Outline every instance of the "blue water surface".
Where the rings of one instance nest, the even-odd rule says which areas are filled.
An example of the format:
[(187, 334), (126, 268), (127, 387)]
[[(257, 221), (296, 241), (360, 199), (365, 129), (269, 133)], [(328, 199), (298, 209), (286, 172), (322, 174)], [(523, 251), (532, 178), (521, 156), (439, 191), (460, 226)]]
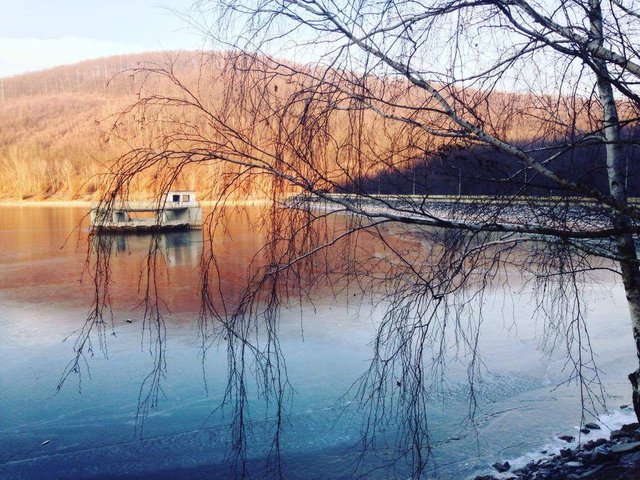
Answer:
[[(148, 245), (147, 236), (120, 237), (113, 261), (113, 318), (106, 331), (107, 351), (98, 347), (58, 391), (59, 380), (73, 354), (73, 344), (91, 307), (92, 281), (83, 268), (87, 250), (83, 207), (0, 207), (0, 477), (4, 479), (199, 478), (226, 478), (243, 470), (234, 460), (232, 445), (233, 403), (220, 410), (227, 384), (228, 358), (225, 342), (212, 346), (203, 361), (198, 325), (198, 264), (203, 246), (201, 231), (166, 235), (162, 243), (167, 264), (164, 295), (170, 310), (166, 315), (166, 374), (157, 406), (141, 417), (139, 413), (141, 385), (154, 365), (152, 338), (144, 326), (137, 283)], [(526, 289), (505, 301), (502, 289), (487, 294), (480, 347), (483, 354), (482, 381), (476, 385), (477, 405), (470, 404), (465, 356), (450, 361), (444, 393), (434, 394), (427, 415), (433, 450), (426, 476), (461, 479), (485, 471), (493, 462), (535, 451), (559, 434), (575, 434), (581, 419), (580, 392), (575, 383), (559, 386), (568, 374), (563, 348), (551, 353), (540, 349), (543, 327), (531, 320), (533, 305)], [(337, 297), (321, 293), (314, 301), (290, 306), (280, 312), (278, 336), (291, 386), (284, 401), (285, 416), (280, 443), (282, 475), (286, 478), (411, 478), (411, 465), (403, 461), (393, 465), (394, 425), (380, 435), (379, 450), (364, 454), (360, 441), (366, 410), (361, 409), (353, 387), (369, 364), (381, 311), (342, 292)], [(609, 406), (614, 410), (628, 401), (627, 373), (634, 369), (633, 346), (622, 288), (613, 277), (583, 288), (590, 309), (587, 316)], [(249, 424), (245, 465), (250, 477), (265, 478), (274, 475), (274, 405), (267, 407), (253, 380), (248, 387)], [(239, 224), (228, 242), (233, 245), (235, 265), (228, 272), (239, 272), (256, 239), (249, 225)], [(505, 316), (505, 303), (518, 307)], [(467, 421), (471, 406), (475, 414), (475, 422)]]

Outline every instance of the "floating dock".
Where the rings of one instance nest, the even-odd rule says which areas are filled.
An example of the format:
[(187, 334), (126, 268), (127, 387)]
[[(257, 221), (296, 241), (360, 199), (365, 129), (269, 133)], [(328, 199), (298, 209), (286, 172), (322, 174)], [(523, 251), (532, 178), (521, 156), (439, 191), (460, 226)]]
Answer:
[(112, 205), (99, 205), (92, 208), (90, 216), (92, 229), (101, 232), (146, 232), (180, 230), (198, 229), (202, 228), (202, 211), (200, 205), (196, 200), (196, 195), (194, 191), (169, 191), (162, 200), (116, 200)]

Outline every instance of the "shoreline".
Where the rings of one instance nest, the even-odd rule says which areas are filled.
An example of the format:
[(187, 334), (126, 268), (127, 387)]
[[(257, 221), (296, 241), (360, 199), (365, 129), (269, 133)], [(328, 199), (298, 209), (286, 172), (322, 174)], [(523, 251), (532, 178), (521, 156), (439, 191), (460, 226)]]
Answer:
[(570, 435), (560, 435), (538, 452), (523, 455), (517, 458), (497, 462), (475, 476), (473, 480), (556, 480), (567, 479), (616, 480), (640, 478), (640, 424), (635, 422), (635, 414), (632, 422), (628, 423), (630, 406), (623, 404), (618, 412), (618, 418), (600, 419), (581, 426), (575, 437)]
[(77, 207), (84, 207), (89, 208), (93, 202), (89, 200), (69, 200), (55, 199), (53, 200), (45, 199), (43, 200), (0, 200), (0, 207)]
[[(0, 207), (77, 207), (90, 208), (98, 201), (92, 200), (83, 200), (44, 199), (40, 200), (0, 200)], [(270, 204), (273, 202), (268, 199), (250, 199), (246, 200), (228, 201), (224, 202), (224, 206), (261, 206)], [(218, 204), (218, 202), (213, 200), (199, 200), (198, 202), (201, 206), (210, 207)]]

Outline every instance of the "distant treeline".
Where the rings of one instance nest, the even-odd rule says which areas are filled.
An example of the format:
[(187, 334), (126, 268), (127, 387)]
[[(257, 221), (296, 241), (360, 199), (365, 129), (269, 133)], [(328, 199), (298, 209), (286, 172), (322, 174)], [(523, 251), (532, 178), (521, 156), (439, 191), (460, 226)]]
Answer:
[[(152, 52), (142, 54), (111, 57), (0, 79), (0, 199), (41, 199), (54, 198), (65, 199), (92, 198), (99, 194), (104, 175), (115, 160), (130, 149), (132, 145), (147, 144), (158, 134), (133, 115), (122, 119), (118, 114), (135, 102), (144, 80), (148, 88), (161, 93), (169, 92), (170, 84), (153, 79), (135, 78), (128, 70), (144, 65), (164, 64), (170, 56), (178, 57), (177, 53)], [(173, 66), (183, 77), (195, 82), (199, 77), (204, 56), (195, 52), (184, 52)], [(204, 189), (207, 183), (197, 184), (198, 177), (194, 174), (186, 174), (189, 178), (182, 180), (185, 188)]]
[[(171, 71), (215, 114), (229, 119), (256, 148), (267, 151), (276, 150), (302, 156), (309, 164), (304, 173), (324, 189), (348, 193), (463, 195), (562, 195), (566, 193), (531, 170), (522, 170), (518, 162), (487, 146), (445, 145), (445, 141), (416, 127), (390, 122), (370, 111), (363, 113), (338, 111), (327, 114), (338, 99), (348, 106), (353, 98), (339, 98), (334, 95), (303, 95), (299, 92), (333, 90), (328, 85), (317, 86), (313, 75), (266, 74), (259, 69), (241, 83), (234, 72), (246, 70), (245, 57), (239, 56), (236, 64), (225, 61), (227, 53), (167, 52), (104, 58), (0, 80), (0, 199), (91, 198), (100, 195), (106, 172), (117, 170), (116, 161), (136, 146), (161, 150), (167, 138), (172, 138), (172, 147), (199, 148), (221, 135), (199, 110), (178, 105), (176, 101), (130, 110), (130, 106), (145, 95), (178, 99), (184, 96), (173, 78), (137, 71), (144, 65), (152, 70), (169, 62)], [(560, 151), (560, 147), (534, 139), (559, 139), (571, 123), (584, 131), (597, 131), (598, 123), (588, 114), (592, 109), (585, 99), (578, 103), (580, 108), (563, 106), (555, 111), (546, 111), (545, 99), (522, 94), (494, 93), (477, 107), (490, 112), (495, 124), (486, 126), (493, 134), (521, 144), (524, 150), (535, 150), (534, 157), (542, 159)], [(602, 144), (593, 143), (564, 151), (548, 166), (570, 179), (607, 191), (606, 168)], [(197, 190), (201, 198), (215, 197), (215, 180), (236, 175), (217, 164), (187, 165), (174, 180), (173, 187)], [(429, 111), (418, 95), (402, 82), (371, 78), (369, 88), (385, 96), (389, 104), (403, 104)], [(640, 195), (638, 168), (640, 130), (627, 130), (623, 149), (628, 162), (628, 187), (631, 195)], [(156, 170), (150, 169), (137, 177), (131, 192), (149, 194), (158, 188)], [(280, 136), (294, 143), (274, 147), (273, 132), (281, 127), (291, 134)], [(328, 76), (333, 83), (352, 82), (349, 74), (335, 72)], [(277, 119), (270, 110), (290, 100)], [(359, 142), (354, 143), (356, 122), (363, 122)], [(237, 195), (252, 195), (254, 186), (242, 187)], [(270, 195), (269, 185), (259, 185), (260, 175), (255, 176), (256, 184)], [(427, 115), (422, 120), (438, 125), (438, 119)], [(255, 106), (253, 114), (245, 114), (246, 106)], [(307, 115), (315, 121), (301, 122)], [(194, 136), (185, 139), (185, 131)]]
[[(448, 147), (414, 162), (403, 169), (385, 170), (374, 176), (366, 177), (338, 187), (335, 191), (342, 193), (444, 195), (500, 195), (560, 196), (572, 195), (547, 178), (538, 174), (531, 169), (525, 169), (513, 158), (497, 150), (486, 147)], [(604, 145), (596, 143), (570, 148), (541, 143), (536, 145), (528, 145), (522, 149), (533, 150), (532, 156), (540, 160), (559, 154), (548, 166), (561, 176), (607, 193), (608, 185)], [(640, 196), (640, 128), (626, 132), (622, 148), (626, 162), (626, 186), (630, 196)]]

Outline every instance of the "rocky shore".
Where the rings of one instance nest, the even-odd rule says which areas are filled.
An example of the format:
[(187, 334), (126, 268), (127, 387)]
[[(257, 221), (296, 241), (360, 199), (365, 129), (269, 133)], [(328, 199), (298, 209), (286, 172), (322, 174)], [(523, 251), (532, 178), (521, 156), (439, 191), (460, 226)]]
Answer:
[[(599, 480), (640, 479), (640, 424), (636, 423), (623, 425), (619, 430), (611, 431), (609, 439), (604, 438), (592, 439), (574, 448), (570, 445), (575, 439), (571, 436), (562, 436), (557, 438), (567, 443), (567, 448), (561, 449), (559, 453), (550, 454), (544, 450), (540, 452), (540, 459), (530, 461), (526, 466), (519, 468), (512, 468), (508, 461), (495, 463), (493, 467), (495, 474), (477, 476), (474, 480), (502, 480), (509, 479), (542, 480), (579, 479)], [(600, 426), (596, 423), (587, 423), (581, 433), (588, 433), (595, 430), (600, 430)]]

